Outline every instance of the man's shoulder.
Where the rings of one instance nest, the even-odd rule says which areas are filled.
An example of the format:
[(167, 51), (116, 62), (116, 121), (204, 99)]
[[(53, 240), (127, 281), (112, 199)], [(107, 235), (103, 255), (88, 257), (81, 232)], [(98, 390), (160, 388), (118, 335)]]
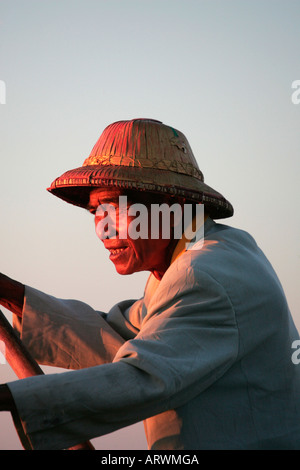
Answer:
[(174, 283), (176, 279), (185, 283), (191, 282), (191, 278), (198, 280), (208, 276), (213, 280), (222, 284), (227, 285), (233, 282), (250, 282), (250, 278), (257, 274), (258, 271), (268, 271), (272, 270), (270, 264), (252, 236), (247, 231), (223, 224), (216, 223), (212, 221), (207, 225), (203, 238), (195, 241), (188, 246), (185, 252), (174, 261), (165, 274), (165, 282)]
[(251, 245), (253, 248), (257, 248), (256, 242), (253, 236), (247, 231), (243, 229), (229, 225), (224, 224), (216, 222), (212, 219), (208, 219), (205, 223), (204, 228), (204, 239), (215, 239), (220, 241), (224, 241), (236, 243), (241, 243), (247, 246)]
[(197, 238), (188, 245), (185, 252), (178, 260), (179, 265), (187, 264), (196, 269), (199, 268), (205, 269), (207, 265), (210, 269), (214, 266), (217, 270), (222, 263), (229, 263), (244, 259), (249, 259), (254, 256), (263, 256), (262, 252), (258, 246), (255, 240), (247, 231), (231, 226), (214, 222), (211, 219), (208, 224), (205, 224), (203, 237)]

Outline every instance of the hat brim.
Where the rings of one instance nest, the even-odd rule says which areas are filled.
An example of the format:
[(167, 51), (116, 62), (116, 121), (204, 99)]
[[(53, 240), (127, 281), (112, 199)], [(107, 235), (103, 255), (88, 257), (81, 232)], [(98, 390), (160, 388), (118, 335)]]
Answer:
[(94, 165), (76, 168), (68, 171), (59, 177), (55, 179), (51, 185), (47, 190), (54, 195), (71, 204), (84, 208), (88, 208), (90, 191), (100, 187), (104, 188), (117, 187), (129, 190), (147, 191), (159, 194), (164, 194), (171, 195), (204, 204), (211, 217), (215, 219), (232, 217), (233, 213), (233, 208), (230, 202), (225, 199), (222, 195), (206, 184), (198, 179), (188, 175), (176, 173), (172, 171), (128, 166), (109, 165), (101, 167)]

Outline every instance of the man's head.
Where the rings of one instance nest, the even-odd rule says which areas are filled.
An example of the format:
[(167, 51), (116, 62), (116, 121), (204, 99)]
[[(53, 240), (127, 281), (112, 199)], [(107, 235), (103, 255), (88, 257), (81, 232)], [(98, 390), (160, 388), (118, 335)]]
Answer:
[[(186, 200), (195, 206), (202, 204), (211, 217), (215, 219), (229, 217), (233, 214), (233, 207), (222, 195), (206, 184), (186, 137), (179, 131), (156, 120), (150, 119), (135, 119), (128, 121), (120, 121), (107, 126), (94, 146), (90, 155), (84, 162), (82, 166), (66, 172), (52, 183), (49, 192), (70, 203), (90, 210), (95, 213), (96, 229), (99, 237), (110, 252), (110, 258), (114, 263), (118, 272), (124, 274), (144, 270), (151, 270), (159, 279), (169, 264), (173, 250), (178, 240), (174, 233), (178, 226), (175, 212), (170, 219), (169, 225), (170, 233), (166, 236), (154, 225), (151, 210), (156, 203), (175, 202), (180, 206)], [(142, 230), (145, 236), (135, 237), (137, 229), (133, 211), (137, 203), (149, 208), (145, 215)], [(114, 236), (110, 233), (105, 233), (105, 225), (114, 226), (111, 222), (107, 223), (113, 212), (115, 216)], [(119, 205), (118, 197), (127, 195), (126, 210)], [(103, 210), (103, 203), (114, 205), (115, 209), (106, 214)], [(127, 218), (124, 225), (121, 215), (126, 213)], [(125, 229), (129, 230), (124, 236)]]
[[(141, 271), (150, 271), (160, 280), (170, 263), (173, 251), (178, 241), (178, 234), (182, 234), (182, 220), (181, 220), (183, 201), (178, 200), (174, 202), (171, 198), (133, 191), (125, 191), (117, 188), (107, 189), (97, 188), (90, 193), (89, 210), (95, 217), (95, 229), (98, 236), (110, 254), (109, 258), (114, 264), (119, 274), (130, 274)], [(180, 225), (176, 238), (175, 228)], [(166, 209), (164, 212), (159, 211), (164, 205)], [(166, 208), (171, 208), (170, 212)], [(175, 207), (176, 211), (171, 210)]]

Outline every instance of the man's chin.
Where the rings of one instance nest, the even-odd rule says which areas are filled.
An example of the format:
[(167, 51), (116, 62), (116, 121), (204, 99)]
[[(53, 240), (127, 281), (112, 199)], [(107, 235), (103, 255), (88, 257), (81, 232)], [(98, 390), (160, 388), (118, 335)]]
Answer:
[(135, 273), (133, 272), (137, 272), (135, 270), (125, 266), (120, 265), (116, 263), (114, 263), (115, 268), (118, 273), (118, 274), (123, 275), (129, 275)]

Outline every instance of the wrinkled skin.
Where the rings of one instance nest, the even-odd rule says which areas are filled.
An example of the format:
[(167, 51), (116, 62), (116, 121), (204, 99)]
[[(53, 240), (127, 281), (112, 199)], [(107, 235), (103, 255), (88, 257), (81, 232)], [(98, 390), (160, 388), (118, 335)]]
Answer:
[[(150, 209), (148, 212), (148, 232), (149, 234), (147, 239), (142, 238), (132, 239), (128, 233), (126, 239), (120, 239), (120, 219), (118, 209), (119, 196), (123, 194), (121, 190), (116, 188), (112, 189), (97, 189), (91, 192), (89, 209), (95, 216), (96, 233), (97, 231), (97, 226), (103, 216), (102, 212), (100, 217), (97, 213), (97, 207), (100, 205), (112, 204), (116, 209), (116, 222), (113, 233), (106, 232), (106, 239), (102, 233), (97, 233), (104, 245), (106, 249), (110, 251), (110, 259), (114, 264), (116, 269), (119, 274), (130, 274), (141, 271), (149, 271), (153, 273), (156, 278), (160, 280), (170, 264), (173, 251), (178, 241), (177, 239), (173, 239), (172, 232), (172, 226), (170, 232), (170, 238), (166, 239), (161, 237), (157, 239), (151, 239), (151, 226)], [(151, 201), (151, 195), (140, 196), (138, 200), (133, 200), (128, 196), (128, 209), (132, 204), (140, 202), (150, 207)], [(127, 216), (127, 229), (134, 218), (133, 216)]]

